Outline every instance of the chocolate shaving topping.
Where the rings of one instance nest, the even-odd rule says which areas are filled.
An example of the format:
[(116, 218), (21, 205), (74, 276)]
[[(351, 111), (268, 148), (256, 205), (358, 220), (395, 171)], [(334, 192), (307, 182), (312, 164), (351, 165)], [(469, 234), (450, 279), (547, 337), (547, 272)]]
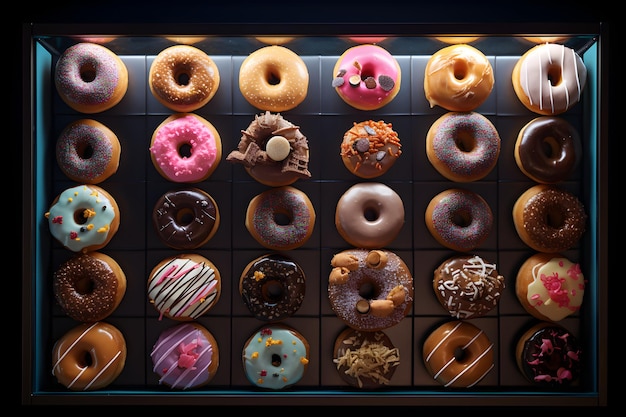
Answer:
[(347, 71), (344, 69), (340, 69), (336, 75), (336, 77), (343, 77), (346, 73)]
[(381, 161), (385, 158), (386, 154), (386, 152), (384, 151), (378, 151), (376, 154), (376, 159), (377, 161)]
[(371, 77), (367, 77), (364, 81), (365, 85), (368, 89), (372, 89), (376, 88), (376, 82), (374, 78), (370, 76)]
[(354, 67), (358, 69), (357, 70), (361, 71), (362, 68), (359, 62), (358, 61), (354, 61), (353, 64)]
[(339, 87), (343, 85), (345, 81), (344, 79), (340, 77), (337, 77), (333, 79), (332, 83), (332, 87), (335, 88)]
[(370, 144), (368, 139), (364, 138), (358, 138), (354, 143), (354, 147), (358, 152), (363, 153), (368, 151), (370, 147)]
[(376, 135), (376, 132), (371, 126), (367, 125), (362, 126), (367, 133), (368, 134), (373, 136)]
[(385, 91), (390, 91), (394, 88), (395, 84), (394, 80), (390, 77), (385, 75), (381, 75), (378, 79), (379, 84), (381, 88)]

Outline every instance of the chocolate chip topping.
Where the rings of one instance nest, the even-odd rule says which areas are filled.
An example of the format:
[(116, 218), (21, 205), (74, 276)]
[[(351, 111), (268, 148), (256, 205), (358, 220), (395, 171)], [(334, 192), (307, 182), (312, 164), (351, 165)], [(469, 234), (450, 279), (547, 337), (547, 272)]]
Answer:
[(332, 87), (335, 88), (342, 86), (344, 83), (345, 82), (343, 78), (339, 77), (337, 77), (333, 79), (332, 83)]
[(364, 125), (363, 127), (367, 134), (372, 135), (372, 136), (376, 135), (376, 131), (370, 126), (368, 125)]
[(374, 78), (370, 76), (371, 77), (367, 77), (364, 81), (365, 85), (368, 89), (372, 89), (376, 88), (376, 82)]
[(381, 75), (378, 79), (379, 84), (381, 88), (385, 91), (389, 92), (390, 91), (394, 88), (395, 84), (394, 80), (390, 77), (385, 75)]
[(377, 162), (378, 161), (382, 161), (385, 157), (387, 153), (384, 151), (378, 151), (375, 156)]
[(351, 86), (355, 87), (359, 85), (361, 81), (361, 77), (358, 75), (353, 75), (349, 78), (349, 82)]
[(354, 142), (354, 146), (355, 150), (361, 153), (367, 152), (368, 151), (370, 147), (370, 143), (368, 139), (364, 138), (359, 138)]

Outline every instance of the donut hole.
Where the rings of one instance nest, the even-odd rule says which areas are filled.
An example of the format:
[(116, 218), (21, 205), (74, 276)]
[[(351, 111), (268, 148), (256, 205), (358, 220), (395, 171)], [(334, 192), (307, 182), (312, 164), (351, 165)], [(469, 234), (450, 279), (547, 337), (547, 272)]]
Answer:
[(561, 148), (557, 139), (551, 136), (548, 136), (543, 139), (541, 143), (541, 150), (546, 158), (551, 159), (559, 159), (562, 153)]
[(273, 278), (268, 278), (262, 286), (261, 290), (264, 301), (269, 304), (275, 304), (283, 298), (284, 291), (282, 283), (278, 280)]
[(455, 138), (455, 144), (458, 149), (463, 152), (472, 152), (476, 147), (477, 142), (475, 136), (470, 133), (469, 131), (465, 130), (460, 130), (457, 134)]
[(180, 86), (185, 86), (189, 85), (190, 81), (190, 77), (189, 72), (185, 67), (185, 69), (181, 69), (177, 70), (174, 74), (174, 79), (176, 83)]
[(546, 209), (544, 215), (544, 221), (546, 225), (552, 228), (557, 229), (561, 229), (565, 224), (565, 219), (566, 217), (561, 208), (556, 206), (551, 206)]
[(85, 63), (80, 67), (79, 72), (81, 80), (87, 83), (93, 82), (96, 78), (97, 73), (95, 65), (91, 63)]
[(90, 217), (88, 212), (93, 210), (94, 209), (84, 208), (80, 208), (75, 211), (73, 215), (74, 221), (76, 224), (81, 225), (88, 223)]
[(191, 224), (194, 220), (196, 216), (195, 215), (194, 211), (190, 208), (182, 208), (176, 212), (176, 216), (175, 216), (177, 224), (184, 226)]
[(93, 365), (95, 361), (94, 360), (92, 356), (90, 351), (85, 351), (80, 355), (78, 356), (76, 361), (79, 368), (87, 368)]
[(76, 148), (76, 152), (79, 157), (84, 160), (90, 159), (93, 155), (94, 151), (94, 149), (91, 143), (86, 142), (82, 142), (77, 144)]
[(179, 155), (183, 158), (188, 158), (192, 155), (191, 148), (192, 150), (192, 145), (188, 143), (183, 143), (181, 144), (180, 144), (177, 150)]
[(454, 357), (457, 362), (463, 362), (468, 356), (463, 348), (464, 347), (459, 346), (454, 349)]
[(469, 209), (462, 209), (454, 212), (451, 216), (451, 220), (453, 224), (457, 226), (462, 228), (469, 227), (472, 222), (472, 217)]
[(77, 279), (74, 283), (74, 288), (77, 293), (81, 295), (85, 295), (90, 294), (94, 291), (95, 286), (94, 285), (94, 281), (88, 276), (84, 276)]
[(281, 78), (278, 71), (274, 68), (269, 68), (265, 75), (266, 82), (270, 85), (276, 85), (280, 84), (281, 80)]
[(280, 355), (275, 353), (273, 353), (271, 358), (271, 362), (272, 366), (279, 367), (280, 367), (282, 363), (282, 359)]
[(547, 72), (547, 76), (549, 81), (552, 86), (556, 86), (560, 84), (562, 80), (562, 70), (560, 66), (558, 65), (552, 65), (548, 67)]
[(377, 299), (380, 294), (380, 289), (373, 280), (367, 278), (358, 285), (358, 295), (367, 300)]
[(469, 71), (469, 69), (466, 61), (464, 60), (456, 60), (454, 63), (453, 70), (453, 74), (456, 80), (462, 80), (466, 78)]
[(273, 214), (273, 219), (276, 224), (280, 226), (287, 226), (291, 224), (292, 222), (292, 217), (289, 213), (282, 211), (278, 211)]
[(368, 206), (364, 208), (363, 215), (365, 219), (369, 222), (373, 222), (377, 220), (378, 219), (380, 215), (380, 211), (378, 207), (374, 206)]

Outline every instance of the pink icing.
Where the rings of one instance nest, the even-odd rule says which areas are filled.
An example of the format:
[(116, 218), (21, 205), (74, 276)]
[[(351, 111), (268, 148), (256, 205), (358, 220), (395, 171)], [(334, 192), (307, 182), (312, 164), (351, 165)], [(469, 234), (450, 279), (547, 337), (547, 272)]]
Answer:
[[(174, 182), (197, 182), (203, 180), (216, 163), (218, 154), (217, 139), (208, 127), (195, 115), (190, 114), (177, 118), (159, 127), (155, 133), (150, 150), (157, 165), (167, 178)], [(190, 156), (181, 155), (181, 148), (186, 145), (190, 147)]]

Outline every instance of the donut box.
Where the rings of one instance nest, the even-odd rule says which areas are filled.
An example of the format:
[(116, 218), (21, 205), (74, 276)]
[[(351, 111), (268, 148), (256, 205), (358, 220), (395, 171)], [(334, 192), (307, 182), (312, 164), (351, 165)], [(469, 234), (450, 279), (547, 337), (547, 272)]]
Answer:
[[(596, 405), (605, 400), (607, 329), (603, 321), (607, 313), (607, 254), (597, 251), (606, 239), (606, 189), (597, 187), (606, 174), (606, 122), (599, 109), (603, 87), (600, 65), (606, 58), (601, 52), (601, 29), (594, 26), (574, 29), (563, 44), (580, 51), (588, 71), (587, 85), (580, 102), (561, 116), (579, 130), (585, 155), (573, 175), (558, 185), (581, 198), (589, 217), (586, 231), (579, 243), (563, 254), (580, 264), (587, 283), (582, 309), (559, 322), (583, 343), (584, 355), (580, 381), (564, 389), (542, 390), (527, 382), (515, 365), (515, 344), (522, 333), (535, 322), (515, 298), (515, 276), (522, 262), (534, 252), (517, 237), (511, 211), (518, 196), (535, 183), (518, 170), (514, 157), (515, 140), (520, 129), (537, 115), (526, 109), (515, 95), (510, 76), (519, 57), (534, 44), (520, 36), (483, 36), (470, 43), (486, 55), (494, 71), (495, 83), (490, 96), (475, 110), (491, 120), (502, 140), (498, 165), (483, 179), (468, 183), (454, 183), (441, 176), (428, 161), (424, 143), (429, 128), (446, 110), (437, 106), (431, 108), (424, 95), (424, 71), (430, 56), (447, 45), (430, 33), (387, 37), (377, 42), (396, 58), (403, 74), (400, 91), (390, 103), (375, 111), (361, 111), (347, 105), (331, 86), (335, 61), (356, 41), (342, 36), (315, 36), (305, 32), (283, 44), (303, 58), (309, 72), (308, 94), (300, 105), (280, 114), (299, 128), (309, 141), (311, 179), (299, 179), (292, 185), (307, 194), (317, 212), (313, 234), (301, 247), (283, 252), (300, 265), (306, 276), (306, 297), (297, 312), (283, 322), (304, 334), (310, 345), (309, 368), (300, 381), (288, 390), (271, 392), (253, 387), (244, 374), (241, 353), (245, 340), (265, 323), (254, 318), (240, 297), (237, 286), (241, 272), (250, 261), (271, 251), (263, 248), (245, 229), (246, 203), (269, 187), (250, 178), (242, 166), (225, 161), (226, 155), (237, 147), (242, 132), (260, 111), (247, 102), (238, 88), (239, 68), (247, 55), (265, 45), (252, 36), (221, 34), (201, 38), (193, 45), (207, 53), (217, 65), (221, 80), (214, 98), (194, 112), (212, 123), (221, 135), (223, 154), (220, 164), (208, 179), (196, 184), (172, 183), (160, 176), (150, 160), (149, 141), (158, 124), (174, 113), (155, 99), (148, 86), (149, 67), (159, 52), (177, 42), (157, 33), (130, 33), (105, 44), (121, 58), (128, 70), (128, 89), (122, 100), (110, 110), (88, 116), (66, 106), (54, 88), (53, 73), (60, 54), (77, 40), (35, 26), (29, 34), (33, 55), (30, 89), (36, 130), (24, 132), (25, 161), (30, 186), (24, 196), (26, 240), (25, 244), (23, 332), (31, 355), (23, 360), (23, 403), (37, 404), (93, 404), (208, 404), (235, 405), (244, 401), (254, 404), (312, 405), (323, 400), (324, 404), (385, 405), (443, 405), (461, 398), (465, 405), (520, 405), (535, 401), (548, 405)], [(120, 329), (127, 342), (127, 359), (123, 371), (108, 387), (90, 392), (75, 393), (60, 385), (51, 373), (53, 342), (79, 323), (66, 316), (53, 299), (51, 275), (73, 254), (53, 239), (43, 215), (56, 195), (75, 184), (62, 173), (54, 157), (54, 144), (61, 131), (70, 123), (86, 116), (107, 125), (118, 136), (122, 149), (118, 171), (99, 185), (116, 199), (122, 218), (117, 234), (102, 251), (117, 261), (127, 276), (127, 292), (115, 312), (105, 320)], [(384, 331), (400, 351), (400, 363), (388, 385), (371, 392), (346, 386), (332, 361), (334, 339), (346, 326), (332, 311), (327, 291), (332, 255), (350, 247), (337, 231), (334, 220), (337, 201), (350, 186), (367, 181), (385, 183), (402, 197), (406, 222), (395, 239), (385, 248), (399, 255), (414, 274), (414, 302), (410, 313), (399, 323)], [(194, 186), (210, 193), (219, 208), (221, 223), (215, 235), (195, 252), (212, 261), (222, 276), (221, 298), (206, 314), (196, 320), (213, 334), (219, 346), (220, 365), (210, 384), (199, 389), (178, 390), (159, 385), (149, 354), (161, 331), (179, 323), (160, 316), (147, 297), (148, 274), (159, 261), (182, 252), (168, 247), (157, 236), (150, 218), (156, 202), (166, 191)], [(422, 361), (422, 345), (432, 330), (450, 319), (431, 289), (434, 268), (454, 253), (437, 243), (426, 227), (423, 216), (430, 199), (440, 192), (455, 186), (473, 191), (485, 198), (494, 215), (494, 228), (484, 243), (472, 252), (495, 262), (507, 285), (497, 307), (482, 318), (471, 319), (494, 343), (494, 367), (477, 385), (466, 389), (447, 389), (430, 377)], [(360, 179), (345, 168), (340, 156), (341, 139), (353, 123), (373, 119), (391, 123), (402, 143), (402, 154), (386, 174), (374, 179)]]

